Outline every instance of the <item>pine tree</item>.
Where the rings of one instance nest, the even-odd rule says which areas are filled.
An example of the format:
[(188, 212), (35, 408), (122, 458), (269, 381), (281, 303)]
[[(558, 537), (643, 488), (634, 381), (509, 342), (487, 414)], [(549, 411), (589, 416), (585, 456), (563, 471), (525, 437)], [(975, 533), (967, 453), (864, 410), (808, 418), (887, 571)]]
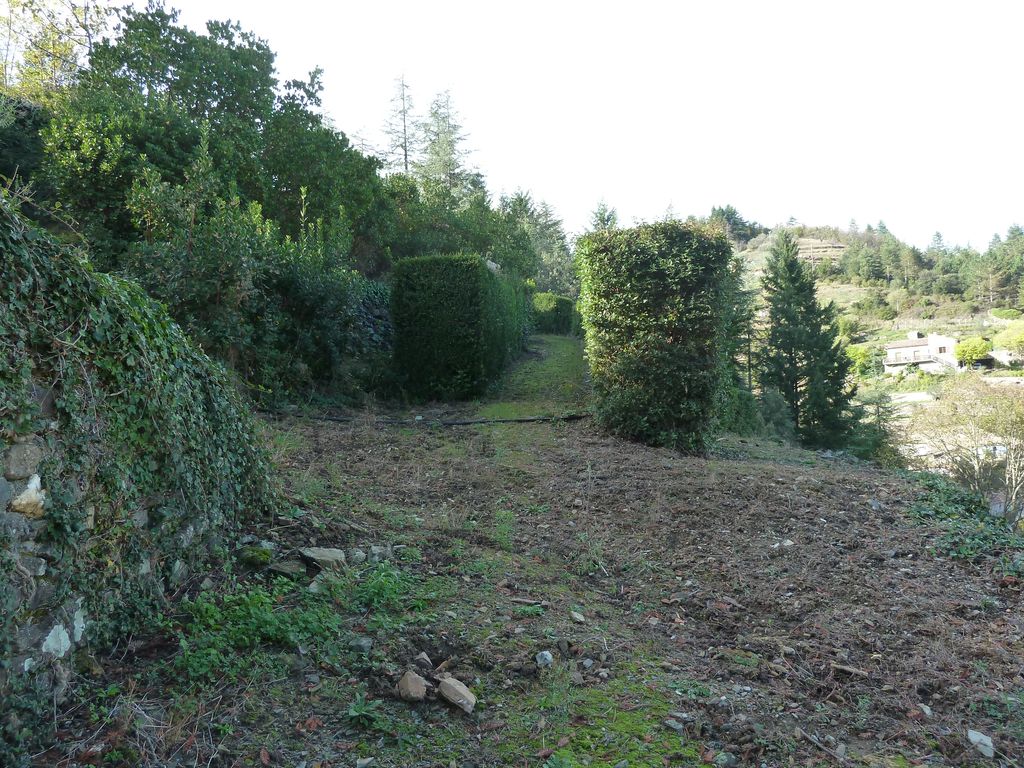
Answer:
[(811, 271), (799, 260), (796, 240), (789, 232), (781, 232), (775, 239), (762, 281), (767, 307), (767, 326), (765, 339), (759, 354), (761, 389), (777, 389), (788, 405), (801, 443), (814, 447), (836, 447), (843, 444), (853, 426), (849, 408), (854, 389), (847, 383), (851, 362), (839, 342), (836, 309), (832, 303), (823, 307), (817, 302), (815, 281)]
[(422, 143), (422, 155), (413, 165), (414, 170), (428, 194), (434, 197), (440, 197), (450, 204), (462, 203), (483, 186), (478, 174), (468, 170), (465, 164), (467, 153), (464, 147), (466, 136), (460, 123), (449, 92), (445, 91), (438, 95), (431, 104), (428, 115), (418, 127)]
[(386, 154), (390, 168), (408, 174), (415, 156), (417, 141), (416, 131), (417, 123), (413, 115), (413, 105), (409, 86), (403, 76), (396, 81), (396, 93), (392, 100), (393, 110), (384, 130), (389, 142)]
[(616, 209), (609, 206), (602, 200), (592, 214), (588, 231), (595, 232), (618, 228), (618, 215)]

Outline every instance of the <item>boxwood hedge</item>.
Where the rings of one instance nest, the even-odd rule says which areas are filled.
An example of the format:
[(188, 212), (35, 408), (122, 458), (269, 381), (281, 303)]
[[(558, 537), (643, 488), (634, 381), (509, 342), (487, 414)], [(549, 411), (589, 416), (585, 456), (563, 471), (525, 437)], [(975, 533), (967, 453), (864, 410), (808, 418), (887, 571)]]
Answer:
[(572, 299), (549, 292), (540, 292), (533, 295), (533, 314), (535, 329), (540, 333), (571, 335), (576, 331), (576, 308), (575, 303)]
[(464, 399), (480, 394), (486, 386), (524, 346), (528, 315), (524, 285), (516, 277), (493, 273), (482, 258), (476, 255), (459, 254), (418, 257), (398, 262), (392, 273), (392, 314), (395, 335), (394, 364), (410, 395), (421, 398)]
[(704, 225), (671, 221), (592, 233), (581, 240), (578, 250), (582, 284), (581, 308), (599, 421), (609, 432), (650, 444), (670, 446), (693, 452), (703, 452), (713, 427), (716, 394), (722, 378), (722, 358), (719, 348), (723, 332), (729, 282), (730, 245), (719, 230)]

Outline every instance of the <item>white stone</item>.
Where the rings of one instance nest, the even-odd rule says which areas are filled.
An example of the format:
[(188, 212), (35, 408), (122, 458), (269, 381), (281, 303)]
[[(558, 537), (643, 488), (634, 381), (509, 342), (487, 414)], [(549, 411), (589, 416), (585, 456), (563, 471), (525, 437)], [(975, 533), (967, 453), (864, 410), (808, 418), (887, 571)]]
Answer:
[(57, 658), (63, 658), (70, 650), (72, 645), (71, 640), (66, 628), (61, 624), (57, 624), (51, 630), (43, 642), (41, 650)]
[(73, 619), (73, 638), (76, 643), (81, 640), (87, 625), (86, 613), (80, 606), (75, 612)]
[(11, 503), (12, 510), (20, 513), (30, 518), (38, 518), (43, 516), (45, 497), (45, 492), (41, 487), (41, 481), (39, 475), (32, 475), (25, 490), (14, 499)]
[(987, 758), (993, 758), (995, 753), (992, 739), (988, 736), (980, 732), (973, 730), (968, 730), (967, 733), (968, 738), (972, 745), (974, 745), (978, 752)]

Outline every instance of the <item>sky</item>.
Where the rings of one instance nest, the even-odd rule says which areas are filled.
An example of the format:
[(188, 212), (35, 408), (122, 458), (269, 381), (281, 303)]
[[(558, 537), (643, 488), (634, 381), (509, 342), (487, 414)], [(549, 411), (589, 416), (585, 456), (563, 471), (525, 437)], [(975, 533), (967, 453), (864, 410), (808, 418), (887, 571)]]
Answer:
[(468, 136), (471, 158), (495, 195), (524, 189), (553, 206), (571, 233), (585, 230), (591, 212), (601, 200), (616, 208), (622, 223), (710, 212), (712, 206), (731, 204), (746, 218), (770, 226), (792, 219), (807, 225), (885, 224), (899, 238), (925, 248), (938, 230), (947, 243), (985, 248), (994, 234), (1024, 220), (1024, 101), (1021, 97), (1020, 35), (1024, 25), (1024, 4), (1010, 0), (859, 2), (670, 1), (588, 2), (519, 0), (515, 3), (381, 0), (349, 1), (169, 0), (187, 25), (200, 29), (208, 18), (236, 20), (272, 45), (282, 80), (299, 77), (318, 65), (324, 69), (324, 107), (339, 129), (373, 146), (381, 146), (397, 78), (406, 77), (417, 109), (424, 112), (435, 94), (448, 89)]

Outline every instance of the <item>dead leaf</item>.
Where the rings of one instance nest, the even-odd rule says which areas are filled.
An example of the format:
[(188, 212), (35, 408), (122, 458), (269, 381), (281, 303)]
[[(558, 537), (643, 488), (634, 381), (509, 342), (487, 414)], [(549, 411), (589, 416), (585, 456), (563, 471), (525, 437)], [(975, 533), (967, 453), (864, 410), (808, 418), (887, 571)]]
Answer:
[(260, 749), (259, 757), (260, 763), (264, 766), (271, 766), (271, 757), (269, 751), (264, 747)]

